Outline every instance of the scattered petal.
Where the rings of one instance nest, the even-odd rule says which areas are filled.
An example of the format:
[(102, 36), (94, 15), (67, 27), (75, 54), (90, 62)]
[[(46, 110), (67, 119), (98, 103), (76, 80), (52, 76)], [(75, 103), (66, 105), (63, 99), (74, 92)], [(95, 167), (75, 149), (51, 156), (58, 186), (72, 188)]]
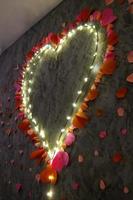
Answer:
[(126, 80), (128, 81), (126, 82), (133, 83), (133, 73), (131, 73), (131, 74), (127, 76)]
[(119, 117), (123, 117), (125, 113), (125, 112), (124, 108), (120, 107), (118, 108), (117, 109), (117, 113)]
[(122, 153), (116, 152), (112, 157), (112, 162), (114, 163), (118, 163), (122, 161), (123, 159), (122, 155), (120, 154)]
[(78, 158), (78, 162), (81, 163), (85, 160), (84, 159), (83, 155), (79, 155)]
[(101, 190), (105, 190), (106, 186), (105, 182), (102, 178), (99, 183), (99, 186)]
[(133, 51), (130, 51), (128, 54), (127, 58), (129, 63), (133, 63)]
[(67, 166), (69, 162), (69, 157), (68, 153), (63, 151), (59, 151), (55, 156), (52, 162), (52, 165), (53, 169), (57, 171), (57, 172), (61, 172), (63, 168)]
[(18, 183), (17, 182), (16, 187), (17, 192), (20, 192), (18, 191), (22, 190), (22, 184)]
[(120, 132), (122, 136), (126, 136), (127, 134), (128, 133), (126, 128), (124, 128), (120, 130)]
[(128, 10), (132, 15), (133, 13), (133, 4), (130, 4)]
[(117, 18), (114, 14), (112, 9), (111, 8), (107, 8), (102, 12), (101, 23), (103, 26), (106, 26), (111, 23), (115, 21)]
[(116, 93), (116, 97), (119, 98), (124, 98), (126, 95), (128, 91), (129, 90), (125, 87), (122, 87), (118, 89)]
[(99, 151), (98, 150), (94, 150), (94, 156), (97, 156), (95, 157), (99, 156)]
[(105, 0), (105, 4), (108, 5), (109, 5), (115, 1), (113, 0)]
[(100, 131), (99, 134), (99, 138), (101, 139), (105, 139), (107, 136), (107, 132), (105, 131)]
[(123, 191), (125, 194), (129, 193), (129, 188), (126, 186), (124, 186)]
[(39, 184), (40, 180), (40, 174), (36, 174), (35, 177), (36, 180)]

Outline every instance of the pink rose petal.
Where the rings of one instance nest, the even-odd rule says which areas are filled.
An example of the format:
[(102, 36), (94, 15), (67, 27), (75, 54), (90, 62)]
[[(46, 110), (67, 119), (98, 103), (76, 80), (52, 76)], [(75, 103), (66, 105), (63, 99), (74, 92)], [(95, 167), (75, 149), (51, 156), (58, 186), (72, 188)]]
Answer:
[(99, 185), (99, 186), (101, 190), (105, 190), (106, 186), (106, 185), (103, 179), (101, 179)]
[(123, 129), (122, 128), (120, 132), (122, 136), (126, 136), (127, 134), (127, 130), (128, 129), (124, 128)]
[(74, 143), (75, 139), (75, 135), (72, 133), (68, 133), (68, 134), (65, 139), (65, 144), (68, 146), (72, 145)]
[(117, 18), (113, 13), (113, 10), (111, 8), (107, 8), (102, 12), (101, 23), (103, 26), (106, 26), (111, 23), (115, 21)]
[(128, 54), (127, 58), (129, 63), (133, 63), (133, 51), (130, 51)]
[(117, 109), (117, 113), (119, 117), (123, 117), (125, 112), (124, 108), (120, 107)]
[(57, 172), (61, 172), (63, 168), (67, 166), (69, 162), (69, 157), (68, 153), (63, 151), (59, 151), (55, 156), (52, 162), (52, 163), (53, 170), (54, 168)]
[(126, 81), (130, 83), (133, 83), (133, 73), (131, 73), (131, 74), (127, 76)]
[(99, 134), (99, 138), (102, 139), (106, 138), (107, 136), (107, 132), (105, 131), (100, 131)]
[(18, 183), (17, 182), (16, 187), (17, 192), (19, 192), (22, 188), (22, 184)]

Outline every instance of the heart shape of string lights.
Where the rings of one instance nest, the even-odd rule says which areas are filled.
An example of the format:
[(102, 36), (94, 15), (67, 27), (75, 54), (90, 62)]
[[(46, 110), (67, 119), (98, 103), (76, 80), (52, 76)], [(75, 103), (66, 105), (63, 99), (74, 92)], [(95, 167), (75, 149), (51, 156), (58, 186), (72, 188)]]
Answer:
[[(117, 40), (117, 36), (113, 29), (112, 22), (114, 22), (116, 18), (113, 13), (112, 9), (108, 8), (103, 11), (96, 11), (90, 14), (89, 9), (84, 9), (77, 17), (75, 22), (70, 24), (59, 34), (51, 33), (32, 49), (27, 56), (19, 79), (16, 84), (16, 108), (20, 110), (19, 115), (22, 121), (20, 122), (19, 127), (22, 130), (33, 140), (38, 150), (32, 153), (31, 157), (39, 160), (40, 161), (44, 160), (48, 165), (47, 169), (43, 170), (42, 179), (45, 182), (56, 183), (56, 171), (60, 172), (65, 165), (66, 167), (69, 161), (69, 157), (65, 149), (66, 147), (71, 145), (75, 141), (74, 128), (82, 128), (89, 122), (89, 116), (87, 116), (86, 111), (88, 107), (87, 102), (95, 100), (98, 94), (97, 87), (102, 76), (113, 72), (116, 64), (113, 52), (113, 45), (115, 45)], [(47, 173), (51, 176), (46, 176)]]

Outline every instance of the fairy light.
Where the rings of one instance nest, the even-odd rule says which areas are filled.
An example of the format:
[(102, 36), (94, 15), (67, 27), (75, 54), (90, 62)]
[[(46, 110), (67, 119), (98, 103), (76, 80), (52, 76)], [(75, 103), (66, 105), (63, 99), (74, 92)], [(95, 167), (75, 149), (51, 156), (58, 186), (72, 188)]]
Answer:
[(61, 130), (62, 133), (66, 131), (65, 130), (64, 128), (62, 129)]
[(72, 118), (69, 116), (67, 116), (66, 119), (69, 120)]
[(75, 107), (78, 105), (75, 103), (73, 103), (72, 106)]
[(77, 92), (77, 94), (81, 94), (83, 92), (81, 90)]
[(53, 196), (53, 191), (51, 190), (49, 191), (48, 191), (46, 195), (47, 195), (48, 198), (52, 198)]
[(84, 79), (84, 82), (87, 82), (88, 80), (88, 78), (86, 76)]
[[(92, 65), (88, 68), (92, 70), (95, 74), (99, 68), (99, 66), (97, 66), (94, 64), (98, 51), (98, 32), (96, 31), (96, 27), (90, 23), (85, 23), (87, 24), (77, 26), (77, 28), (72, 30), (68, 32), (67, 36), (65, 36), (61, 39), (57, 48), (52, 46), (49, 44), (48, 44), (44, 46), (38, 51), (35, 54), (29, 62), (28, 62), (26, 70), (23, 73), (24, 80), (25, 80), (26, 74), (27, 73), (33, 75), (32, 66), (35, 66), (36, 64), (36, 60), (41, 58), (41, 56), (48, 52), (50, 53), (49, 50), (53, 50), (51, 52), (52, 54), (55, 50), (57, 54), (59, 52), (60, 52), (65, 45), (67, 39), (68, 41), (77, 31), (85, 29), (89, 32), (87, 33), (93, 33), (96, 38), (95, 44), (96, 48), (96, 51), (93, 56), (94, 56), (94, 59)], [(29, 98), (27, 100), (27, 95), (31, 93), (32, 92), (31, 88), (28, 88), (27, 90), (27, 86), (32, 85), (33, 81), (33, 79), (32, 79), (28, 81), (28, 84), (24, 81), (23, 80), (22, 86), (23, 101), (24, 107), (28, 108), (24, 110), (26, 111), (28, 117), (34, 125), (34, 127), (33, 127), (38, 134), (41, 139), (44, 139), (45, 137), (45, 132), (43, 129), (39, 130), (39, 125), (37, 125), (37, 122), (35, 118), (33, 118), (31, 111), (31, 106)], [(58, 145), (61, 149), (61, 141), (59, 140), (56, 141), (57, 147), (56, 147), (53, 148), (55, 152), (59, 150)], [(49, 145), (47, 141), (42, 141), (42, 146), (48, 148), (49, 148)], [(51, 148), (51, 150), (48, 150), (48, 156), (52, 158), (54, 154), (54, 153)], [(82, 87), (80, 91), (79, 89), (77, 92), (77, 100), (79, 97), (82, 93)], [(62, 128), (61, 130), (61, 134), (66, 133), (67, 128)], [(76, 108), (78, 102), (76, 101), (72, 103), (73, 108)], [(88, 82), (88, 77), (85, 77), (83, 80), (84, 84)], [(72, 116), (66, 116), (66, 120), (68, 121), (71, 120)], [(50, 191), (48, 194), (52, 194)], [(29, 92), (28, 93), (28, 94), (25, 93)]]

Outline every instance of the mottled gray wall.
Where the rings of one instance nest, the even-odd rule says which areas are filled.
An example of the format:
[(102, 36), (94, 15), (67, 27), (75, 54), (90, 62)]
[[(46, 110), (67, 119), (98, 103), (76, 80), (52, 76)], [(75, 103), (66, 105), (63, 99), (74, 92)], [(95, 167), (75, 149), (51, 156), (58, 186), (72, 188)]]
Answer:
[[(133, 111), (132, 100), (133, 92), (132, 85), (125, 82), (125, 78), (132, 70), (132, 66), (128, 64), (126, 58), (127, 52), (133, 48), (133, 38), (132, 17), (127, 10), (127, 1), (123, 6), (119, 6), (117, 3), (113, 4), (114, 11), (118, 16), (118, 20), (116, 24), (116, 28), (120, 36), (120, 43), (118, 44), (116, 53), (118, 62), (118, 67), (115, 73), (112, 77), (104, 77), (100, 85), (100, 95), (95, 103), (90, 104), (88, 112), (92, 117), (92, 121), (82, 130), (76, 132), (77, 140), (73, 147), (68, 150), (71, 156), (70, 161), (70, 166), (61, 173), (57, 186), (53, 188), (56, 191), (55, 200), (65, 199), (74, 200), (119, 200), (133, 200), (133, 157), (133, 127), (132, 123), (133, 117)], [(49, 186), (42, 186), (37, 183), (35, 179), (35, 174), (39, 172), (40, 168), (36, 166), (34, 162), (29, 160), (29, 154), (33, 148), (33, 146), (25, 136), (17, 130), (17, 122), (15, 122), (14, 97), (14, 83), (18, 74), (20, 66), (23, 62), (25, 55), (42, 37), (47, 35), (51, 31), (59, 32), (62, 28), (61, 25), (65, 22), (72, 21), (77, 13), (85, 6), (90, 6), (95, 9), (101, 9), (105, 7), (103, 0), (66, 0), (54, 10), (46, 17), (33, 27), (12, 46), (1, 55), (0, 60), (0, 95), (2, 103), (0, 118), (1, 122), (0, 133), (0, 200), (28, 200), (30, 195), (30, 199), (34, 200), (47, 199), (45, 193)], [(125, 99), (118, 101), (115, 97), (115, 92), (117, 88), (124, 85), (127, 86), (129, 91), (127, 96)], [(120, 164), (116, 165), (111, 162), (111, 155), (117, 151), (121, 151), (125, 161)], [(100, 191), (98, 183), (101, 178), (105, 179), (108, 186), (105, 191)], [(125, 107), (125, 113), (124, 117), (120, 118), (116, 115), (116, 109), (120, 106)], [(105, 140), (101, 141), (98, 136), (99, 130), (107, 130), (108, 136)], [(104, 117), (98, 118), (95, 115), (97, 108), (103, 109), (105, 113)], [(71, 185), (75, 181), (79, 181), (80, 187), (78, 191), (73, 191)], [(16, 192), (15, 183), (21, 183), (24, 189), (19, 193)], [(120, 135), (120, 131), (123, 127), (128, 129), (128, 134), (125, 138)], [(81, 164), (78, 163), (77, 158), (79, 154), (84, 154), (84, 162)], [(124, 195), (123, 191), (124, 184), (129, 187), (129, 193)], [(99, 150), (99, 156), (95, 158), (94, 153), (95, 149)], [(22, 156), (20, 149), (24, 151)]]

